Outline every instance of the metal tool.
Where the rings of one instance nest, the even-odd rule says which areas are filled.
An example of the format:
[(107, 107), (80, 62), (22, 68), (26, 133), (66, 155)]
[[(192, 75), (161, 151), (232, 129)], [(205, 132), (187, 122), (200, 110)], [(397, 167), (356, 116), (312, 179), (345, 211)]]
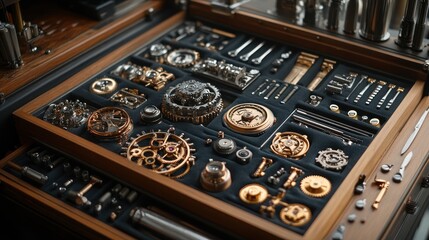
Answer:
[(393, 89), (397, 86), (393, 84), (389, 84), (388, 87), (388, 91), (386, 93), (378, 103), (376, 107), (378, 109), (380, 109), (383, 104), (392, 90)]
[(41, 185), (45, 184), (48, 180), (48, 176), (45, 175), (31, 168), (26, 166), (22, 167), (12, 162), (8, 162), (8, 164), (7, 165), (17, 171), (20, 172), (21, 175), (26, 177)]
[(397, 91), (395, 95), (392, 99), (390, 99), (385, 108), (386, 110), (390, 109), (390, 108), (393, 104), (399, 95), (400, 93), (404, 91), (404, 88), (400, 87), (399, 88), (398, 86)]
[(290, 72), (285, 78), (283, 81), (287, 83), (294, 84), (294, 85), (298, 83), (305, 74), (317, 60), (319, 56), (305, 52), (301, 52), (301, 53), (298, 57), (294, 66)]
[(165, 236), (172, 239), (185, 240), (208, 240), (209, 238), (183, 225), (171, 220), (156, 213), (146, 208), (140, 208), (134, 208), (130, 211), (130, 215), (131, 221), (149, 229)]
[(348, 100), (350, 97), (354, 92), (360, 85), (362, 82), (368, 78), (368, 76), (364, 75), (362, 75), (362, 76), (358, 83), (357, 84), (352, 90), (349, 94), (345, 99), (345, 101), (349, 101)]
[(334, 67), (336, 63), (337, 62), (329, 59), (324, 59), (324, 60), (321, 66), (321, 70), (319, 72), (312, 81), (308, 84), (307, 88), (311, 91), (314, 91), (321, 82), (325, 77)]
[(281, 104), (285, 104), (295, 93), (298, 89), (298, 86), (294, 86), (290, 93), (287, 95), (286, 95), (284, 99), (280, 101)]
[(276, 83), (275, 85), (270, 92), (267, 93), (265, 97), (264, 95), (264, 99), (267, 99), (265, 100), (269, 99), (272, 94), (277, 90), (280, 85), (281, 84)]
[(276, 95), (274, 98), (276, 99), (280, 98), (280, 96), (284, 93), (287, 88), (288, 88), (289, 84), (285, 83), (285, 84), (282, 88)]
[(255, 58), (251, 60), (253, 64), (257, 65), (261, 64), (261, 63), (265, 57), (273, 51), (275, 47), (275, 45), (272, 46), (272, 47), (265, 51), (262, 55), (257, 58)]
[(411, 46), (413, 34), (415, 23), (414, 19), (416, 7), (416, 0), (408, 0), (407, 3), (404, 15), (401, 21), (399, 30), (398, 37), (395, 41), (395, 43), (401, 47), (409, 47)]
[(413, 154), (413, 152), (412, 151), (407, 154), (402, 163), (399, 170), (392, 178), (394, 182), (399, 183), (403, 180), (404, 174), (405, 169), (408, 164), (412, 158)]
[(250, 38), (250, 39), (246, 41), (246, 42), (236, 49), (228, 52), (228, 55), (231, 57), (235, 57), (245, 48), (251, 43), (253, 42), (254, 38)]
[(381, 189), (379, 193), (376, 198), (376, 199), (372, 205), (372, 208), (377, 209), (379, 208), (379, 205), (389, 186), (390, 186), (390, 182), (382, 179), (379, 179), (375, 178), (374, 183), (375, 184)]
[(420, 118), (415, 127), (414, 126), (414, 130), (412, 133), (409, 137), (401, 151), (401, 155), (403, 155), (408, 149), (414, 140), (424, 122), (428, 114), (429, 110), (429, 108), (427, 108)]
[(256, 90), (251, 93), (253, 95), (261, 89), (268, 83), (269, 83), (269, 79), (265, 79), (265, 81), (256, 88)]
[(387, 84), (387, 82), (383, 81), (379, 81), (376, 88), (373, 91), (370, 95), (365, 103), (367, 105), (369, 105), (376, 96), (381, 90), (383, 87), (383, 86)]
[(314, 25), (316, 21), (316, 0), (309, 0), (305, 1), (305, 12), (304, 23), (311, 25)]
[(290, 172), (290, 174), (288, 178), (284, 184), (283, 183), (283, 188), (288, 189), (289, 189), (295, 186), (296, 185), (296, 181), (299, 176), (305, 173), (304, 172), (304, 171), (300, 169), (295, 167), (291, 167)]
[(376, 79), (370, 78), (368, 78), (368, 82), (364, 89), (360, 92), (359, 93), (354, 100), (355, 103), (358, 103), (361, 98), (364, 94), (369, 88), (370, 86), (376, 82)]
[(244, 62), (248, 61), (251, 56), (255, 53), (262, 47), (264, 46), (265, 42), (264, 40), (263, 42), (262, 42), (256, 46), (256, 47), (246, 54), (240, 56), (240, 60), (244, 61)]
[(91, 179), (89, 183), (82, 188), (79, 192), (71, 191), (71, 190), (67, 192), (66, 198), (72, 201), (76, 204), (80, 206), (87, 205), (91, 205), (91, 202), (83, 195), (87, 192), (96, 184), (98, 183), (102, 184), (102, 180), (93, 176), (91, 176)]
[(357, 24), (359, 5), (359, 0), (349, 0), (347, 5), (344, 24), (344, 28), (343, 31), (348, 34), (355, 34), (356, 28), (357, 28)]
[(257, 177), (255, 178), (261, 177), (265, 175), (265, 170), (270, 166), (273, 164), (273, 160), (269, 158), (263, 157), (262, 156), (262, 160), (255, 172), (252, 175), (252, 177)]
[(421, 51), (423, 47), (423, 40), (425, 36), (425, 31), (427, 19), (428, 11), (429, 3), (428, 5), (429, 0), (420, 0), (418, 1), (417, 10), (417, 16), (415, 28), (412, 42), (411, 47), (414, 51)]
[(275, 80), (272, 80), (270, 84), (269, 84), (262, 90), (257, 94), (260, 96), (270, 89), (273, 84), (275, 83)]

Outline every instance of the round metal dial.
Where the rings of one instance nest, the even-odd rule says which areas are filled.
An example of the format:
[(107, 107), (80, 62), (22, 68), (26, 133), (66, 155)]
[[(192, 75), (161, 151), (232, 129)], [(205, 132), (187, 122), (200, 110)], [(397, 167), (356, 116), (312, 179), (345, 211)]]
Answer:
[(226, 167), (224, 162), (216, 161), (210, 161), (205, 167), (205, 169), (201, 172), (200, 179), (201, 186), (208, 191), (217, 192), (225, 190), (230, 187), (231, 183), (231, 175), (229, 169)]
[(56, 104), (50, 104), (48, 108), (44, 113), (43, 120), (47, 121), (56, 126), (64, 128), (64, 129), (75, 128), (82, 126), (87, 121), (88, 117), (91, 113), (86, 104), (86, 103), (82, 102), (78, 100), (74, 101), (66, 100)]
[(169, 49), (169, 47), (165, 45), (158, 43), (159, 44), (154, 44), (150, 46), (149, 53), (151, 58), (158, 62), (163, 63), (164, 61), (164, 56), (168, 53)]
[(197, 52), (193, 50), (189, 49), (178, 49), (170, 52), (167, 57), (167, 63), (173, 66), (180, 68), (186, 68), (190, 67), (194, 65), (198, 62), (200, 58), (200, 54)]
[(164, 132), (160, 130), (156, 132), (144, 133), (135, 138), (129, 143), (125, 154), (128, 160), (135, 162), (138, 165), (146, 168), (163, 175), (173, 178), (180, 178), (189, 172), (191, 166), (194, 165), (195, 157), (191, 154), (196, 151), (189, 142), (190, 138), (183, 138), (184, 134), (178, 135), (175, 134), (171, 128), (168, 132)]
[(114, 79), (106, 77), (104, 78), (102, 78), (95, 81), (91, 84), (90, 91), (95, 94), (102, 95), (108, 94), (113, 92), (117, 87), (117, 83)]
[(280, 156), (287, 157), (285, 158), (299, 159), (304, 156), (307, 152), (310, 146), (309, 140), (308, 140), (306, 135), (302, 135), (294, 132), (281, 132), (276, 134), (274, 138), (270, 147), (273, 152)]
[(267, 189), (263, 186), (259, 184), (249, 184), (240, 189), (239, 196), (242, 201), (246, 203), (252, 204), (256, 204), (264, 202), (267, 198), (268, 197), (268, 193)]
[(165, 117), (175, 122), (181, 121), (190, 122), (197, 124), (206, 124), (216, 117), (223, 108), (223, 102), (219, 90), (214, 86), (208, 83), (204, 83), (194, 80), (188, 80), (169, 88), (164, 95), (162, 103), (161, 110)]
[(348, 163), (348, 157), (349, 156), (345, 155), (344, 151), (339, 149), (335, 150), (331, 149), (332, 148), (328, 148), (325, 150), (317, 152), (320, 154), (316, 157), (316, 163), (320, 164), (322, 167), (326, 169), (339, 171), (343, 169)]
[(283, 208), (280, 212), (279, 214), (282, 221), (287, 224), (294, 226), (301, 226), (309, 222), (310, 221), (312, 216), (311, 211), (307, 206), (300, 204), (288, 204), (288, 206)]
[(223, 118), (225, 125), (234, 131), (243, 134), (259, 134), (265, 131), (269, 128), (275, 123), (276, 119), (273, 114), (271, 110), (266, 107), (259, 104), (253, 103), (243, 103), (234, 106), (227, 111), (224, 115)]
[(89, 116), (88, 121), (87, 128), (88, 132), (95, 136), (99, 137), (103, 139), (112, 139), (128, 137), (133, 128), (133, 124), (131, 119), (127, 112), (121, 108), (113, 107), (105, 107), (95, 111)]
[(309, 196), (318, 198), (326, 196), (330, 191), (331, 189), (331, 184), (329, 180), (321, 176), (315, 175), (310, 175), (312, 176), (308, 176), (301, 180), (300, 188), (305, 194)]

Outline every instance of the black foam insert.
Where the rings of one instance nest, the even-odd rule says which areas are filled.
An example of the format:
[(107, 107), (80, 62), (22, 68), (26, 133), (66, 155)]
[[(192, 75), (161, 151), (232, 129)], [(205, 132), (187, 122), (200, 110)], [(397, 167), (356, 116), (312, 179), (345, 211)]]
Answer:
[[(283, 81), (294, 66), (299, 54), (306, 50), (294, 48), (271, 40), (257, 38), (236, 57), (229, 57), (228, 52), (238, 48), (252, 36), (229, 29), (224, 30), (236, 33), (236, 38), (230, 39), (223, 36), (220, 41), (227, 41), (225, 47), (218, 52), (209, 50), (194, 44), (199, 31), (178, 41), (167, 34), (160, 39), (146, 45), (127, 58), (119, 61), (104, 71), (86, 81), (80, 86), (55, 101), (57, 102), (67, 99), (80, 99), (95, 109), (107, 106), (120, 106), (108, 100), (111, 94), (103, 96), (92, 94), (88, 89), (93, 81), (106, 75), (117, 80), (120, 88), (136, 88), (147, 96), (147, 101), (138, 109), (125, 109), (129, 114), (135, 126), (130, 136), (135, 136), (139, 133), (159, 130), (166, 131), (174, 125), (177, 134), (184, 133), (194, 145), (196, 160), (189, 173), (177, 181), (258, 216), (300, 234), (304, 234), (318, 215), (377, 134), (404, 98), (412, 86), (413, 82), (395, 77), (383, 72), (374, 72), (330, 56), (323, 56), (317, 53), (310, 53), (320, 56), (295, 87), (290, 84), (283, 93), (278, 93), (287, 85)], [(164, 93), (168, 88), (190, 79), (211, 83), (219, 89), (223, 97), (224, 109), (217, 117), (205, 125), (195, 125), (184, 122), (173, 122), (165, 118), (157, 125), (144, 125), (140, 120), (139, 112), (144, 106), (154, 105), (160, 108)], [(180, 69), (145, 58), (149, 45), (155, 43), (169, 44), (173, 49), (185, 48), (199, 51), (202, 60), (209, 57), (249, 69), (258, 69), (261, 74), (246, 90), (240, 91), (196, 74), (191, 69)], [(291, 166), (301, 168), (306, 173), (298, 178), (297, 186), (287, 190), (284, 202), (303, 204), (311, 209), (312, 215), (311, 221), (303, 226), (297, 227), (285, 224), (278, 216), (281, 206), (276, 207), (276, 213), (273, 218), (259, 214), (259, 207), (265, 203), (253, 205), (244, 203), (238, 197), (239, 190), (248, 183), (258, 183), (266, 187), (273, 197), (278, 193), (278, 189), (286, 180)], [(241, 103), (254, 103), (266, 106), (272, 111), (276, 119), (272, 127), (257, 135), (248, 135), (235, 132), (224, 124), (223, 115), (233, 106)], [(310, 127), (301, 126), (292, 120), (291, 116), (297, 108), (305, 110), (319, 115), (372, 133), (372, 137), (352, 135), (361, 138), (361, 142), (348, 145), (340, 138)], [(160, 66), (175, 75), (175, 80), (168, 82), (163, 89), (156, 91), (125, 79), (112, 75), (111, 71), (121, 64), (127, 62), (154, 68)], [(281, 157), (271, 151), (270, 145), (276, 132), (294, 132), (307, 136), (311, 145), (305, 156), (298, 160)], [(232, 185), (227, 190), (215, 193), (204, 190), (199, 183), (200, 174), (210, 159), (224, 161), (232, 176)], [(397, 85), (386, 100), (385, 104), (395, 95), (397, 87), (404, 87), (404, 92), (400, 93), (390, 109), (375, 107), (388, 90), (387, 85), (383, 87), (370, 104), (365, 104), (366, 99), (376, 87), (376, 83), (368, 89), (357, 104), (353, 100), (366, 85), (366, 81), (359, 85), (348, 101), (344, 100), (363, 75)], [(253, 159), (246, 165), (237, 163), (235, 153), (225, 156), (221, 156), (213, 150), (212, 144), (207, 144), (205, 139), (217, 140), (218, 131), (224, 132), (225, 137), (233, 139), (239, 148), (247, 147), (253, 154)], [(327, 196), (316, 198), (305, 195), (298, 186), (302, 179), (310, 175), (322, 175), (331, 182), (332, 189)], [(320, 151), (328, 148), (343, 150), (348, 157), (348, 165), (340, 171), (326, 170), (314, 162)], [(333, 95), (326, 92), (326, 85), (336, 75), (346, 75), (352, 72), (359, 73), (352, 88), (344, 88), (342, 95)], [(88, 134), (85, 125), (75, 129), (68, 129), (73, 133), (91, 141), (116, 153), (121, 153), (121, 146), (115, 141), (101, 141)], [(335, 68), (329, 72), (320, 84), (312, 93), (306, 87), (319, 72), (324, 59), (336, 60)], [(241, 61), (239, 56), (248, 52), (263, 41), (267, 42), (251, 58), (258, 57), (274, 45), (274, 49), (260, 65)], [(266, 171), (265, 177), (254, 178), (250, 175), (257, 169), (262, 157), (272, 158), (274, 162)], [(346, 115), (348, 110), (357, 110), (359, 117), (364, 115), (370, 118), (378, 118), (382, 124), (379, 128), (359, 119), (355, 120)], [(267, 182), (268, 177), (282, 167), (288, 172), (281, 177), (281, 183), (275, 186)], [(281, 64), (276, 72), (271, 71), (273, 61), (290, 50), (292, 54)], [(129, 228), (125, 219), (115, 222), (115, 226), (134, 235), (135, 230)], [(318, 106), (309, 105), (309, 95), (316, 95), (322, 98)], [(338, 104), (341, 113), (334, 113), (328, 108), (332, 104)], [(46, 108), (33, 114), (41, 118)], [(287, 102), (282, 102), (293, 90), (294, 92)], [(279, 85), (268, 97), (275, 84)], [(268, 84), (270, 88), (260, 94)], [(121, 218), (125, 218), (125, 213)]]

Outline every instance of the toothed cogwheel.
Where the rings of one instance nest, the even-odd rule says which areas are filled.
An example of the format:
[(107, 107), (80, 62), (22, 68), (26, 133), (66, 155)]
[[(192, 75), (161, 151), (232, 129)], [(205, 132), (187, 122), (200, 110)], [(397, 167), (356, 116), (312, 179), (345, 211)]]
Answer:
[(310, 147), (310, 143), (306, 135), (302, 135), (294, 132), (281, 132), (276, 134), (274, 138), (270, 147), (273, 152), (280, 156), (287, 157), (285, 158), (299, 159), (305, 155)]
[(320, 154), (316, 157), (316, 163), (320, 164), (324, 169), (332, 170), (337, 171), (341, 171), (348, 163), (348, 159), (349, 157), (341, 150), (340, 149), (334, 150), (330, 148), (328, 148), (325, 150), (317, 152)]
[(173, 130), (169, 130), (166, 132), (159, 130), (157, 132), (143, 133), (135, 138), (132, 138), (132, 141), (127, 143), (129, 146), (123, 149), (127, 151), (121, 154), (129, 160), (134, 162), (138, 165), (149, 169), (157, 173), (173, 178), (178, 178), (182, 177), (190, 171), (191, 166), (193, 166), (195, 162), (195, 158), (192, 154), (196, 151), (193, 147), (193, 143), (189, 143), (190, 138), (183, 138), (184, 134), (176, 135)]
[(320, 198), (325, 196), (330, 192), (331, 188), (331, 184), (329, 180), (324, 177), (317, 175), (310, 175), (312, 176), (308, 176), (301, 180), (300, 189), (307, 195), (313, 197)]
[(214, 86), (208, 83), (204, 83), (194, 80), (188, 80), (169, 88), (164, 95), (162, 102), (161, 109), (164, 116), (174, 122), (184, 121), (185, 122), (191, 122), (195, 124), (206, 124), (218, 115), (223, 108), (223, 103), (220, 91)]

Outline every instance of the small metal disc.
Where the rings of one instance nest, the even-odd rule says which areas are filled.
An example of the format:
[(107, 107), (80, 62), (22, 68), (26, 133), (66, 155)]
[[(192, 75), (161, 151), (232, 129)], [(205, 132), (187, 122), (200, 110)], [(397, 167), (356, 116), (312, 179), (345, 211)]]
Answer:
[(253, 156), (253, 154), (250, 150), (246, 148), (242, 148), (242, 149), (237, 150), (236, 154), (237, 160), (238, 163), (242, 164), (246, 164), (250, 162)]
[(160, 110), (155, 106), (154, 105), (150, 105), (145, 107), (140, 111), (140, 115), (141, 119), (144, 124), (150, 124), (157, 123), (161, 120), (162, 116), (162, 114)]
[(390, 171), (393, 165), (385, 164), (383, 164), (380, 169), (381, 169), (381, 172), (386, 173)]
[(213, 149), (219, 154), (223, 155), (227, 155), (233, 153), (236, 149), (236, 144), (234, 140), (227, 138), (220, 138), (213, 143)]
[(366, 199), (360, 199), (362, 200), (357, 200), (355, 204), (356, 209), (360, 210), (364, 209), (364, 208), (366, 204)]
[(307, 206), (300, 204), (289, 204), (287, 205), (289, 206), (282, 208), (279, 214), (282, 221), (287, 224), (294, 226), (301, 226), (309, 222), (310, 221), (312, 216), (311, 211)]
[(240, 189), (239, 196), (242, 201), (246, 203), (252, 204), (256, 204), (264, 202), (268, 196), (268, 192), (266, 188), (264, 186), (257, 184), (249, 184)]
[(102, 78), (95, 81), (91, 84), (90, 91), (95, 94), (102, 95), (108, 94), (111, 93), (116, 90), (118, 84), (117, 83), (114, 79), (106, 77), (104, 78)]

